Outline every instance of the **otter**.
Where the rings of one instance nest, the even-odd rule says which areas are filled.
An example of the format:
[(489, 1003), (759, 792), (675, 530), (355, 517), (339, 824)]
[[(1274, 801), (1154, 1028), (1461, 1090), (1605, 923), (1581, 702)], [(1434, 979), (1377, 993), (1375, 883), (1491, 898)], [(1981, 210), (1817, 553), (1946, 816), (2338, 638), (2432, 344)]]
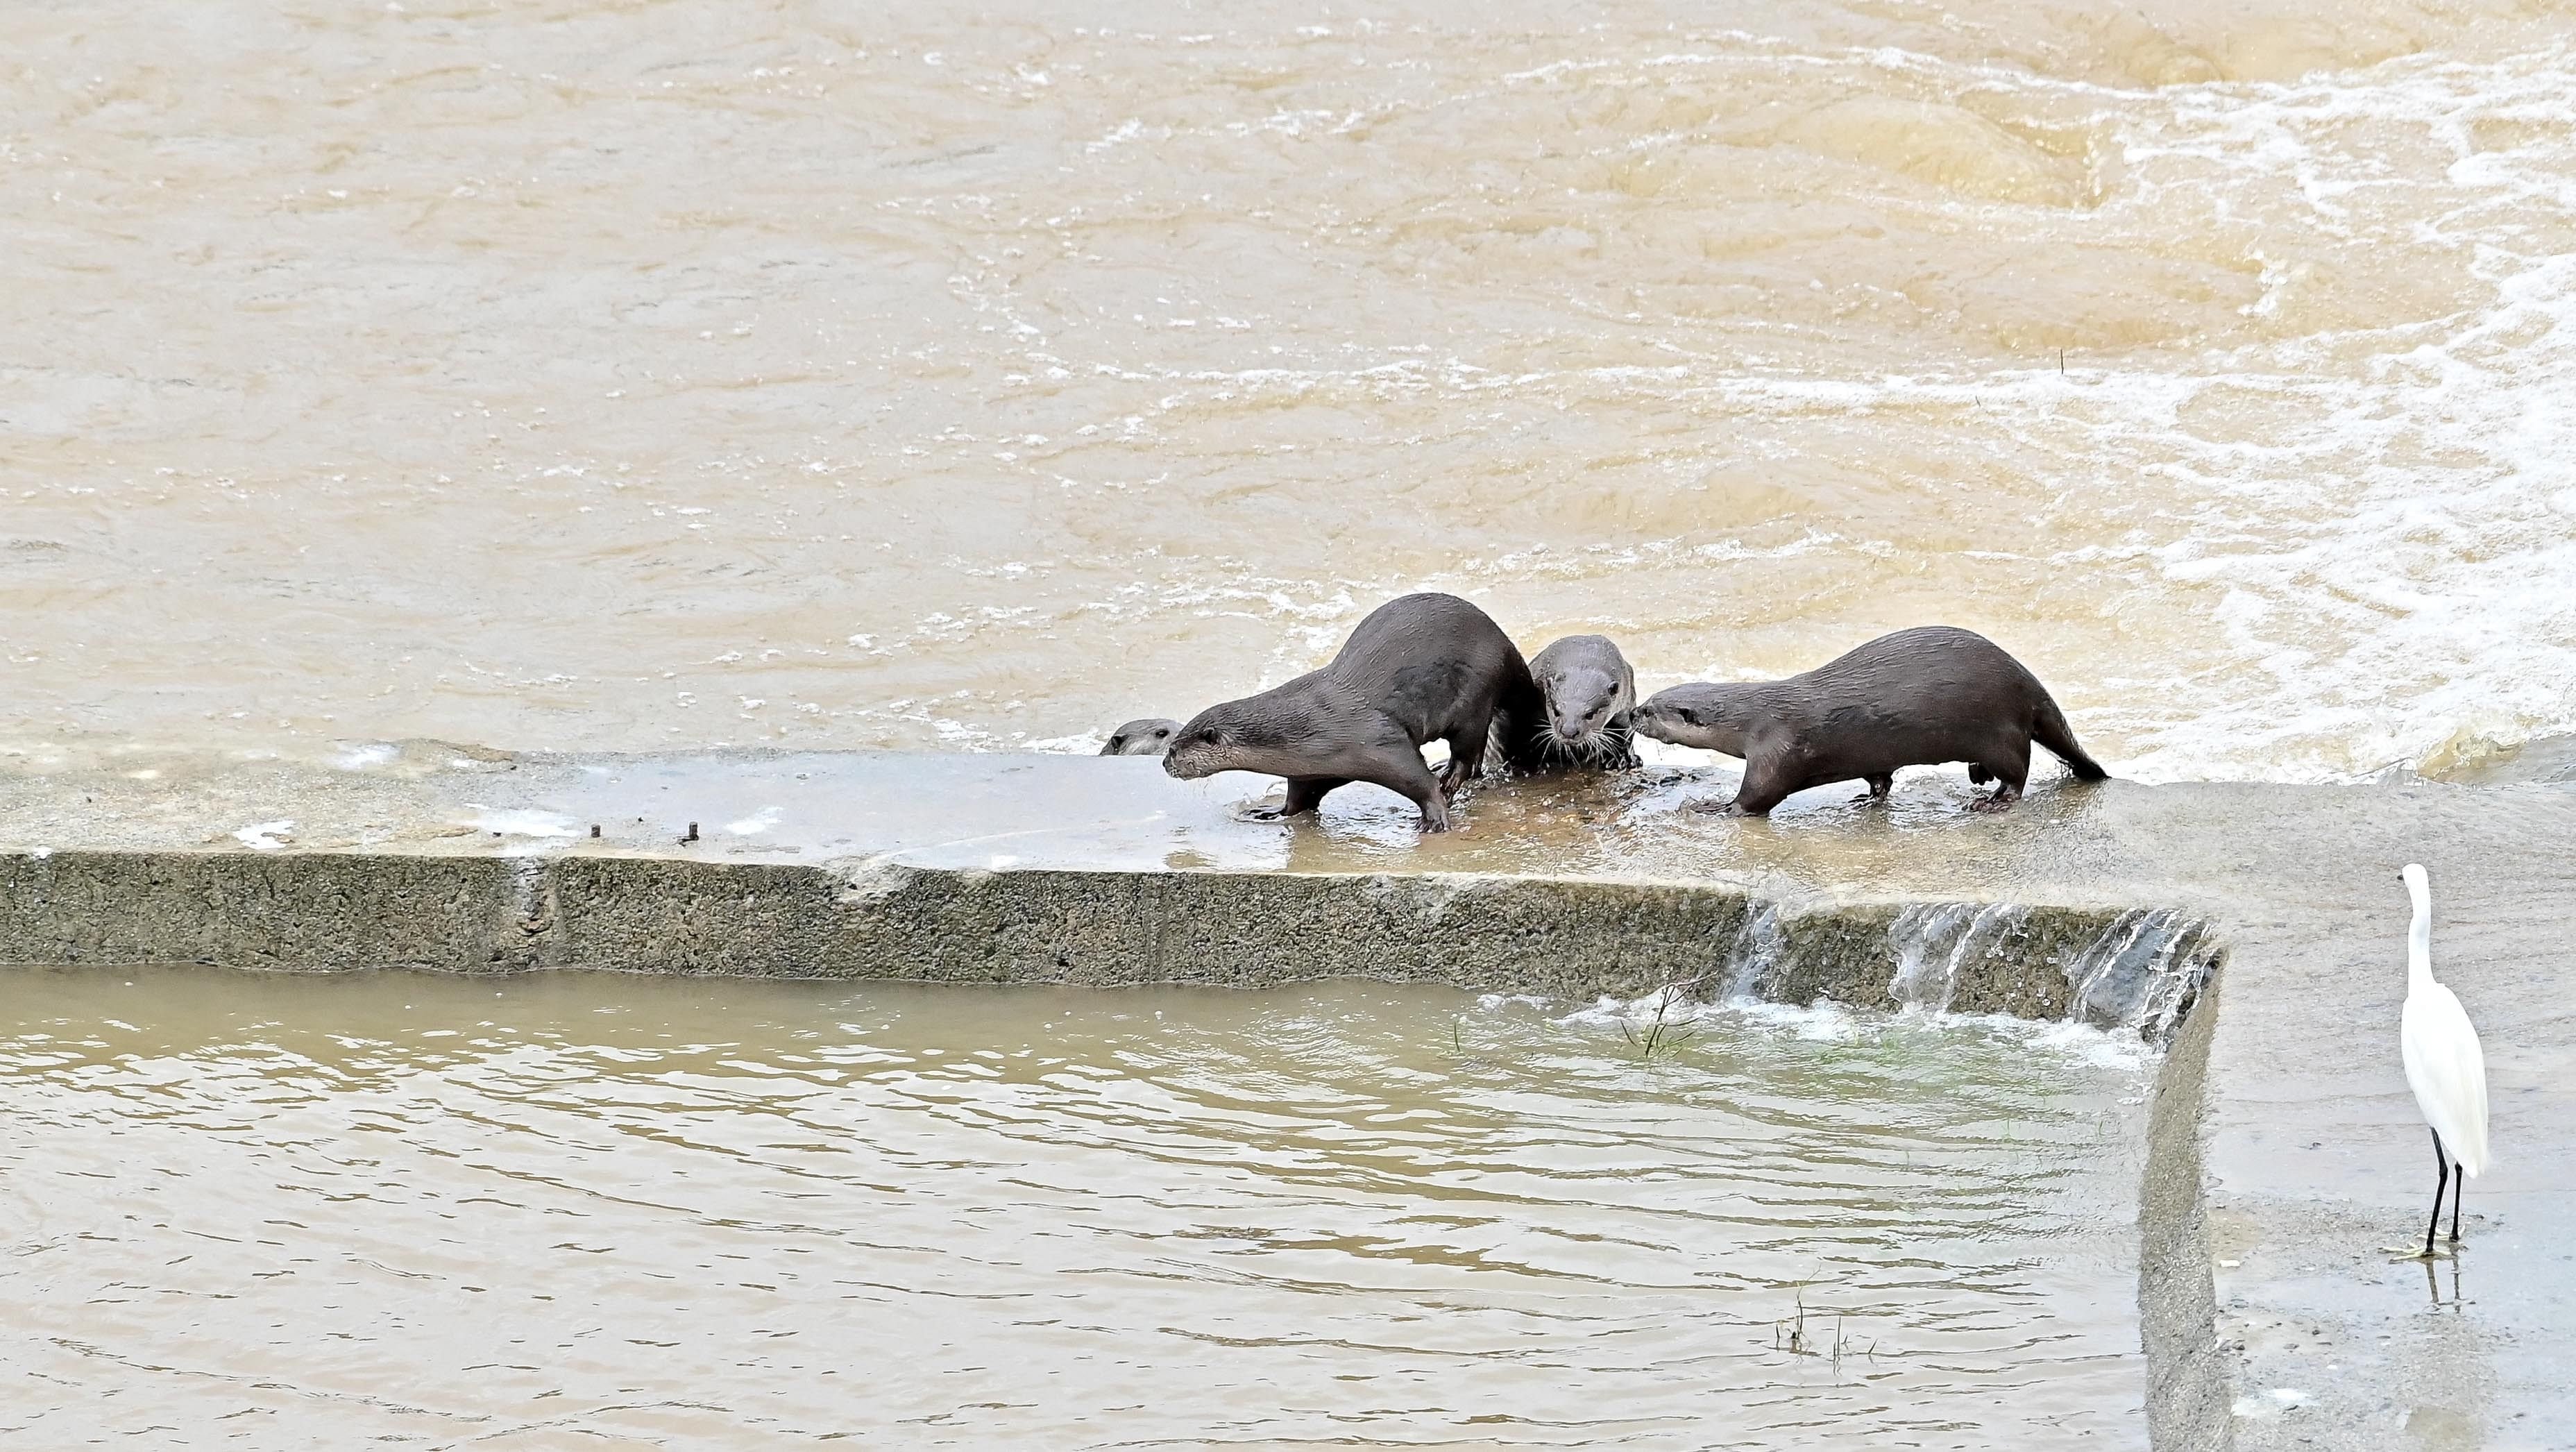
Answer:
[(1167, 750), (1172, 736), (1181, 726), (1180, 722), (1167, 718), (1140, 718), (1121, 724), (1109, 737), (1098, 754), (1104, 756), (1134, 756), (1161, 755)]
[[(1286, 777), (1288, 794), (1282, 807), (1256, 814), (1270, 820), (1315, 812), (1326, 793), (1355, 781), (1373, 782), (1404, 795), (1417, 805), (1423, 832), (1436, 833), (1450, 829), (1449, 801), (1461, 786), (1481, 774), (1491, 738), (1512, 736), (1539, 712), (1538, 691), (1516, 646), (1481, 609), (1453, 595), (1421, 592), (1389, 601), (1365, 617), (1330, 664), (1271, 690), (1204, 709), (1177, 733), (1165, 758), (1165, 770), (1176, 779), (1196, 779), (1233, 769)], [(1419, 748), (1433, 739), (1446, 742), (1451, 757), (1437, 775), (1427, 766)]]
[(2101, 781), (2108, 773), (2081, 748), (2051, 695), (2023, 665), (1984, 637), (1963, 629), (1925, 626), (1880, 637), (1814, 670), (1781, 681), (1731, 684), (1692, 683), (1660, 691), (1631, 713), (1631, 728), (1654, 739), (1716, 751), (1745, 760), (1744, 777), (1729, 810), (1759, 817), (1796, 791), (1840, 780), (1862, 779), (1870, 801), (1884, 801), (1900, 766), (1966, 761), (1973, 783), (1996, 783), (1971, 809), (1986, 812), (2006, 811), (2023, 794), (2034, 740), (2060, 758), (2079, 781)]
[(1515, 766), (1532, 767), (1569, 764), (1619, 770), (1638, 765), (1627, 717), (1637, 704), (1633, 671), (1615, 643), (1598, 634), (1560, 638), (1529, 659), (1529, 670), (1543, 698), (1544, 710), (1522, 735), (1511, 758)]

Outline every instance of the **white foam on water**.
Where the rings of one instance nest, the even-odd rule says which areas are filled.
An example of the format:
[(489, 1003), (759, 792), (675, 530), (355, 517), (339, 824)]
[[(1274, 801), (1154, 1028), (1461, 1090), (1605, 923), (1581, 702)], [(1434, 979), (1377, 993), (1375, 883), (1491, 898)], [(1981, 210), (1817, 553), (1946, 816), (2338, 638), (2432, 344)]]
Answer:
[(1969, 1033), (2014, 1042), (2051, 1055), (2106, 1069), (2135, 1070), (2153, 1062), (2158, 1051), (2133, 1030), (2101, 1028), (2072, 1020), (2036, 1021), (2000, 1014), (1957, 1013), (1914, 1005), (1891, 1011), (1861, 1010), (1827, 997), (1803, 1005), (1743, 997), (1706, 1001), (1666, 995), (1665, 989), (1627, 1000), (1606, 994), (1590, 1004), (1557, 1014), (1558, 1002), (1530, 995), (1484, 995), (1477, 1000), (1480, 1012), (1515, 1006), (1535, 1008), (1561, 1027), (1634, 1032), (1656, 1021), (1659, 1002), (1663, 1002), (1663, 1023), (1671, 1027), (1723, 1022), (1785, 1035), (1809, 1042), (1848, 1043), (1874, 1041), (1898, 1032)]
[[(1713, 1002), (1685, 997), (1673, 990), (1663, 989), (1628, 1000), (1604, 994), (1592, 1003), (1552, 1018), (1559, 1026), (1618, 1030), (1632, 1029), (1655, 1022), (1660, 1007), (1664, 1023), (1677, 1026), (1724, 1018), (1787, 1033), (1809, 1041), (1849, 1041), (1863, 1032), (1864, 1021), (1835, 1000), (1821, 998), (1806, 1006), (1743, 998)], [(1523, 996), (1506, 998), (1488, 995), (1489, 1001), (1528, 1003), (1546, 1010), (1557, 1006), (1551, 1001)]]
[[(2128, 742), (2119, 774), (2147, 779), (2351, 780), (2576, 728), (2576, 410), (2564, 386), (2576, 366), (2576, 244), (2559, 220), (2576, 213), (2575, 51), (2564, 48), (2482, 64), (2410, 59), (2287, 85), (2175, 87), (2171, 110), (2132, 106), (2116, 120), (2117, 147), (2132, 186), (2105, 207), (2107, 225), (2216, 192), (2215, 229), (2305, 238), (2309, 257), (2352, 248), (2461, 266), (2486, 293), (2467, 310), (2355, 329), (2324, 326), (2175, 365), (2170, 356), (2093, 368), (2073, 382), (2053, 366), (1956, 378), (1718, 380), (1707, 391), (1754, 413), (1830, 408), (1866, 415), (1945, 406), (2003, 416), (2003, 442), (2053, 453), (2084, 506), (2141, 518), (2131, 540), (2053, 555), (2051, 570), (2161, 587), (2157, 610), (2215, 597), (2206, 654), (2103, 664), (2114, 703), (2074, 712), (2079, 729), (2110, 725)], [(2389, 150), (2420, 146), (2452, 158), (2438, 173), (2390, 165)]]
[[(2157, 412), (2170, 415), (2229, 393), (2258, 401), (2268, 433), (2261, 449), (2203, 438), (2171, 423), (2153, 431), (2209, 505), (2210, 523), (2157, 553), (2154, 563), (2170, 580), (2227, 589), (2218, 621), (2233, 655), (2256, 666), (2239, 700), (2184, 687), (2173, 724), (2140, 729), (2150, 748), (2132, 772), (2179, 776), (2216, 759), (2245, 767), (2280, 758), (2263, 776), (2351, 777), (2432, 758), (2447, 745), (2481, 736), (2511, 742), (2576, 726), (2576, 529), (2567, 489), (2576, 472), (2576, 412), (2564, 400), (2564, 380), (2576, 363), (2576, 262), (2530, 224), (2576, 204), (2576, 151), (2565, 126), (2576, 64), (2566, 50), (2489, 65), (2394, 62), (2356, 80), (2330, 79), (2184, 108), (2163, 137), (2163, 156), (2258, 164), (2294, 175), (2315, 209), (2309, 225), (2358, 247), (2420, 245), (2429, 232), (2494, 290), (2472, 313), (2383, 329), (2357, 352), (2351, 339), (2323, 333), (2241, 353)], [(2375, 150), (2342, 141), (2360, 122), (2420, 128), (2457, 158), (2434, 186), (2393, 184)], [(2537, 121), (2548, 129), (2523, 144), (2498, 150), (2476, 138), (2483, 123)], [(2425, 193), (2399, 205), (2356, 206), (2360, 192), (2391, 188)], [(2156, 170), (2154, 141), (2132, 143), (2131, 162)]]
[[(1654, 1017), (1659, 994), (1650, 994), (1626, 1001), (1610, 995), (1600, 996), (1591, 1004), (1556, 1017), (1553, 1022), (1566, 1026), (1615, 1028)], [(1667, 1004), (1666, 1019), (1672, 1022), (1688, 1022), (1696, 1019), (1707, 1005), (1676, 997)]]
[(346, 743), (332, 756), (330, 765), (343, 771), (361, 771), (388, 764), (397, 758), (398, 750), (393, 744), (381, 742)]
[(2154, 1062), (2160, 1052), (2131, 1029), (2109, 1029), (2071, 1020), (2029, 1020), (2002, 1014), (1971, 1014), (1909, 1009), (1898, 1014), (1898, 1019), (1926, 1022), (1940, 1029), (1972, 1031), (2014, 1041), (2049, 1054), (2108, 1069), (2133, 1070)]
[(1104, 735), (1085, 733), (1032, 739), (1017, 742), (1010, 749), (1049, 754), (1096, 755), (1104, 743)]
[(1820, 998), (1804, 1005), (1738, 997), (1722, 1006), (1740, 1021), (1778, 1031), (1810, 1042), (1851, 1042), (1861, 1037), (1871, 1025), (1851, 1009), (1831, 998)]

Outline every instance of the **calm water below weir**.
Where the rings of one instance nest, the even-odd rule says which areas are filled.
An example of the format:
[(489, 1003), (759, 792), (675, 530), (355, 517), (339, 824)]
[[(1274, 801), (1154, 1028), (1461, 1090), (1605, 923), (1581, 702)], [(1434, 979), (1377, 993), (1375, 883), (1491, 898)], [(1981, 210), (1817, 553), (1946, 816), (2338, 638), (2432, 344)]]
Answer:
[(841, 1437), (876, 1447), (2142, 1447), (2130, 1234), (2145, 1065), (2089, 1032), (1724, 1009), (1678, 1050), (1642, 1064), (1612, 1016), (1363, 983), (1263, 992), (982, 990), (562, 975), (500, 983), (398, 974), (293, 979), (194, 970), (10, 972), (0, 1027), (0, 1440), (13, 1446), (769, 1447)]

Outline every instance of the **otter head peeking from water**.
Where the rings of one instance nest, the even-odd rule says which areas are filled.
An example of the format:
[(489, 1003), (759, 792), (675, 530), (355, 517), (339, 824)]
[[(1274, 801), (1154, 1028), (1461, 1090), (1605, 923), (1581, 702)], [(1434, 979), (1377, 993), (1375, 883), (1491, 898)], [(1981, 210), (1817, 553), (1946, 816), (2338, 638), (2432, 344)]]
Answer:
[(1098, 754), (1105, 756), (1147, 756), (1164, 754), (1182, 723), (1168, 718), (1141, 718), (1121, 724), (1110, 736)]
[(1522, 766), (1576, 765), (1615, 769), (1638, 765), (1628, 719), (1636, 703), (1633, 671), (1616, 644), (1601, 635), (1580, 635), (1558, 639), (1529, 660), (1529, 670), (1543, 698), (1544, 711), (1517, 745), (1513, 761)]
[(1763, 816), (1791, 793), (1841, 780), (1862, 779), (1869, 800), (1884, 800), (1899, 767), (1965, 761), (1972, 782), (1996, 784), (1971, 810), (2004, 811), (2022, 796), (2034, 741), (2057, 755), (2080, 781), (2101, 781), (2108, 775), (2078, 744), (2056, 703), (2031, 672), (1983, 636), (1951, 627), (1923, 627), (1883, 636), (1804, 674), (1772, 682), (1686, 684), (1657, 693), (1631, 715), (1633, 729), (1654, 739), (1721, 752), (1746, 762), (1740, 789), (1727, 810)]
[[(1286, 802), (1254, 815), (1275, 819), (1315, 812), (1326, 793), (1356, 781), (1379, 784), (1416, 802), (1424, 832), (1449, 830), (1449, 798), (1482, 771), (1489, 739), (1500, 725), (1509, 736), (1539, 712), (1538, 692), (1516, 647), (1481, 609), (1458, 597), (1428, 592), (1394, 599), (1364, 618), (1331, 664), (1264, 693), (1209, 707), (1179, 730), (1165, 759), (1165, 770), (1178, 779), (1196, 779), (1233, 769), (1286, 777)], [(1446, 742), (1451, 760), (1435, 775), (1420, 750), (1432, 739)]]

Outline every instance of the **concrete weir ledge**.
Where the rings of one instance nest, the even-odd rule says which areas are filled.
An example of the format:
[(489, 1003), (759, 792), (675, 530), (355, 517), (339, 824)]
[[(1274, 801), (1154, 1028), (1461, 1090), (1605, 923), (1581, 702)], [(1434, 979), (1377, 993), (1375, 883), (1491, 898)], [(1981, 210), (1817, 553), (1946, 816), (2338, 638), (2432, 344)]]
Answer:
[[(23, 755), (0, 764), (0, 962), (505, 972), (552, 967), (990, 982), (1258, 984), (1347, 974), (1556, 995), (1636, 997), (1679, 982), (1695, 993), (2074, 1018), (2138, 1032), (2162, 1046), (2140, 1184), (2140, 1302), (2155, 1447), (2562, 1447), (2576, 1440), (2576, 1402), (2557, 1365), (2576, 1319), (2567, 1212), (2576, 1202), (2576, 1015), (2562, 991), (2565, 912), (2576, 887), (2576, 793), (2562, 787), (2045, 786), (2003, 818), (1967, 815), (1964, 781), (1925, 774), (1875, 812), (1820, 791), (1757, 823), (1680, 811), (1687, 799), (1730, 791), (1728, 774), (1673, 770), (1481, 788), (1449, 836), (1417, 838), (1408, 805), (1366, 787), (1338, 795), (1320, 824), (1245, 821), (1259, 778), (1174, 783), (1150, 759), (854, 753), (517, 756), (416, 741), (307, 764), (132, 755), (75, 766)], [(2405, 907), (2395, 868), (2412, 859), (2434, 870), (2437, 956), (2487, 1037), (2499, 1167), (2471, 1188), (2467, 1251), (2433, 1275), (2379, 1253), (2420, 1231), (2428, 1155), (2396, 1061)]]

